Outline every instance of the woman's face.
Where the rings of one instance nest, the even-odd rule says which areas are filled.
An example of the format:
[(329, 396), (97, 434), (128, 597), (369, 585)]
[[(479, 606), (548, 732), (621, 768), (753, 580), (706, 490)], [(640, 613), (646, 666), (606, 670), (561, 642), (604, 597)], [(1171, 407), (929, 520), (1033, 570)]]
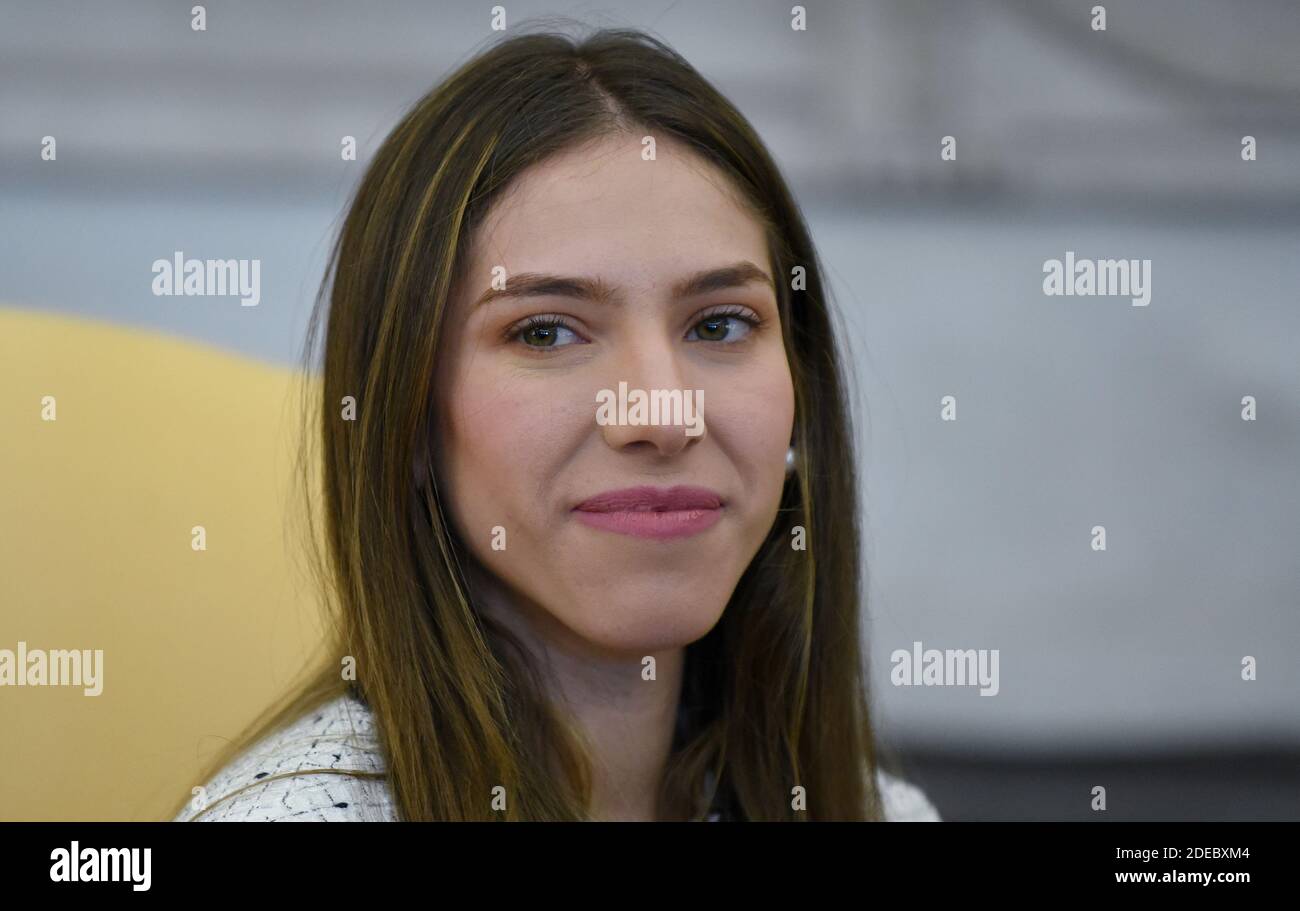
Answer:
[[(641, 655), (694, 642), (716, 625), (736, 584), (774, 523), (785, 479), (785, 455), (793, 434), (794, 394), (786, 355), (763, 227), (731, 197), (723, 176), (681, 144), (658, 137), (655, 160), (643, 160), (641, 137), (619, 135), (552, 157), (522, 174), (481, 223), (447, 323), (439, 361), (440, 435), (435, 447), (441, 489), (458, 532), (516, 609), (550, 632), (613, 652)], [(637, 414), (638, 391), (661, 407)]]

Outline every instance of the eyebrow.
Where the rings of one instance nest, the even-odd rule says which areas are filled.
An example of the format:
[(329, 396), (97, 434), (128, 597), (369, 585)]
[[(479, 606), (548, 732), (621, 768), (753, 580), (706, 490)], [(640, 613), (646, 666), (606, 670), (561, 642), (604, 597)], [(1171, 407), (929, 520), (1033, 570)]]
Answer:
[[(526, 298), (550, 296), (568, 297), (587, 300), (597, 303), (619, 303), (623, 298), (619, 291), (598, 278), (560, 276), (526, 271), (508, 278), (504, 289), (489, 288), (475, 303), (474, 307), (505, 298)], [(675, 299), (687, 298), (721, 290), (742, 287), (755, 282), (764, 284), (775, 292), (774, 282), (767, 272), (749, 261), (741, 261), (731, 265), (697, 272), (680, 280), (673, 285), (671, 293)]]

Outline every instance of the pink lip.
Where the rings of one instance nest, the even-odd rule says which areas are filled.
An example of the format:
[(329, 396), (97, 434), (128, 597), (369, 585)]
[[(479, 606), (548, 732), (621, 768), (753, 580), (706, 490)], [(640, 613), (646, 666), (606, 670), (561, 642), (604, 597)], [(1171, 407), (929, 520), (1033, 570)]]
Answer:
[(705, 488), (690, 486), (677, 486), (670, 488), (640, 486), (603, 492), (582, 502), (574, 510), (575, 517), (583, 523), (595, 528), (643, 538), (667, 539), (691, 536), (705, 531), (721, 518), (723, 503), (719, 495)]

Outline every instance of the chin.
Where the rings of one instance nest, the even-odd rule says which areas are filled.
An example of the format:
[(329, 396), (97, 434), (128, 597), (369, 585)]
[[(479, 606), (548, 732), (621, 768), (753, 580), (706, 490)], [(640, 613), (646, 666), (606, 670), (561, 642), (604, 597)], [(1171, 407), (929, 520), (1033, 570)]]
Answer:
[(686, 646), (705, 636), (719, 621), (725, 609), (726, 598), (713, 594), (704, 597), (698, 590), (677, 598), (666, 598), (663, 592), (639, 593), (619, 593), (615, 588), (596, 604), (574, 605), (582, 613), (572, 621), (572, 628), (586, 640), (605, 649), (642, 655)]

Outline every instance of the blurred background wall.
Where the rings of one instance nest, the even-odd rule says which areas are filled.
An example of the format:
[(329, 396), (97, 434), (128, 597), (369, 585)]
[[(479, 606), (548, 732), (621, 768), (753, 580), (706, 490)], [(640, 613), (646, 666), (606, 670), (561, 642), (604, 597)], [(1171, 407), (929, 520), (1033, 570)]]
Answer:
[[(881, 740), (949, 818), (1088, 819), (1092, 786), (1107, 786), (1110, 819), (1300, 819), (1300, 54), (1300, 7), (1289, 0), (1106, 2), (1106, 31), (1092, 30), (1090, 1), (807, 2), (808, 31), (791, 31), (789, 2), (528, 3), (507, 4), (510, 25), (542, 15), (651, 29), (687, 57), (749, 116), (792, 182), (832, 281), (855, 366), (864, 493), (870, 646)], [(167, 334), (278, 368), (296, 362), (330, 238), (367, 159), (406, 108), (454, 66), (491, 41), (489, 3), (207, 2), (207, 31), (190, 30), (190, 3), (138, 2), (0, 5), (0, 306), (79, 316)], [(262, 261), (262, 302), (256, 307), (150, 294), (150, 263), (174, 252)], [(999, 649), (1001, 682), (996, 698), (963, 688), (891, 686), (890, 653), (918, 641), (928, 648)], [(1042, 263), (1065, 256), (1152, 260), (1151, 305), (1135, 309), (1125, 297), (1045, 297)], [(63, 732), (61, 741), (109, 753), (132, 749), (129, 731)], [(20, 606), (0, 595), (0, 647), (13, 648)], [(52, 806), (48, 819), (95, 815), (94, 795), (87, 811)], [(356, 136), (359, 161), (340, 160), (340, 138)], [(940, 399), (957, 397), (958, 421), (940, 421)], [(40, 160), (43, 136), (57, 136), (57, 162)], [(1240, 420), (1244, 395), (1257, 397), (1259, 420)], [(1107, 551), (1090, 548), (1093, 525), (1107, 526)], [(1242, 161), (1242, 136), (1256, 137), (1258, 160)], [(1245, 655), (1258, 659), (1258, 680), (1240, 679)], [(940, 160), (943, 136), (956, 137), (957, 160)]]

